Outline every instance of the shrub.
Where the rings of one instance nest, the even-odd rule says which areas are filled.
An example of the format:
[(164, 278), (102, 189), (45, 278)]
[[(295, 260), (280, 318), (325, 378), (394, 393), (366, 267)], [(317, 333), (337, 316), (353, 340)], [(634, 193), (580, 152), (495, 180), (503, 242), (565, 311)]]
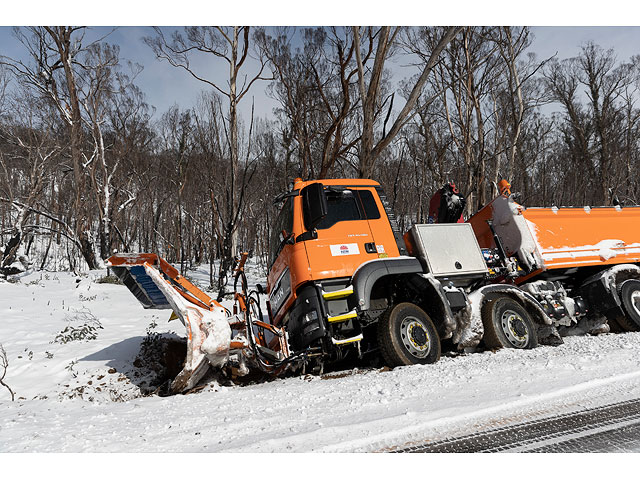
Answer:
[(98, 330), (103, 328), (97, 318), (87, 309), (83, 308), (82, 310), (77, 311), (72, 314), (66, 314), (65, 318), (69, 324), (55, 337), (52, 343), (56, 343), (65, 344), (72, 341), (86, 341), (95, 340), (98, 334)]
[(94, 283), (103, 284), (107, 284), (122, 285), (122, 283), (118, 277), (114, 275), (105, 275), (105, 276), (97, 278)]

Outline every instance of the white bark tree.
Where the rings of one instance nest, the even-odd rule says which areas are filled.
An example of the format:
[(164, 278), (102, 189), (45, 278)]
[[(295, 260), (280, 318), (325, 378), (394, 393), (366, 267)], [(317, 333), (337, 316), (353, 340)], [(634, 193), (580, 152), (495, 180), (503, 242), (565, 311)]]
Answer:
[(31, 27), (24, 29), (14, 28), (15, 36), (27, 50), (29, 61), (16, 60), (6, 57), (0, 57), (0, 62), (7, 66), (25, 87), (32, 89), (54, 105), (62, 121), (66, 125), (69, 137), (69, 145), (73, 174), (72, 186), (75, 199), (72, 207), (74, 211), (74, 231), (79, 243), (81, 252), (89, 268), (94, 269), (98, 267), (94, 246), (91, 212), (91, 208), (87, 201), (87, 175), (84, 166), (84, 140), (83, 123), (78, 85), (79, 56), (83, 50), (83, 27), (60, 27)]

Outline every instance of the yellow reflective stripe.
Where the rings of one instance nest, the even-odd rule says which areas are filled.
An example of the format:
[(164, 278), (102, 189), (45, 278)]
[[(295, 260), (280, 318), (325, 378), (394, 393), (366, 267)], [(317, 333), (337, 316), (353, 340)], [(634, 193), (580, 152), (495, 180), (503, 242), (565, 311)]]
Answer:
[(332, 316), (328, 317), (328, 322), (333, 323), (346, 321), (350, 319), (355, 318), (357, 317), (357, 313), (355, 311), (351, 311), (351, 312), (345, 314), (334, 316)]
[(354, 290), (353, 291), (353, 286), (350, 286), (346, 288), (341, 290), (340, 290), (329, 292), (327, 292), (323, 291), (323, 298), (327, 300), (338, 299), (346, 297), (352, 294)]

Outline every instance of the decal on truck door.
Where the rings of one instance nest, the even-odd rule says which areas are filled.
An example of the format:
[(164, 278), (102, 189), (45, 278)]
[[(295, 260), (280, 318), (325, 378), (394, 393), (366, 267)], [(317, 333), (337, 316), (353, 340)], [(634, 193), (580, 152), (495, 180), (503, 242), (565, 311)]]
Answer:
[(358, 255), (360, 252), (357, 243), (352, 243), (348, 244), (344, 244), (330, 245), (331, 252), (332, 256)]

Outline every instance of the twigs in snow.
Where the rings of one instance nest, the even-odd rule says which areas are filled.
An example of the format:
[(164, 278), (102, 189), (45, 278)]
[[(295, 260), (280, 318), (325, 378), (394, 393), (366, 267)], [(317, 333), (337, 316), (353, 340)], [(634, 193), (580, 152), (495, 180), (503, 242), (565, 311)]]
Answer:
[(15, 399), (15, 395), (11, 388), (4, 382), (4, 377), (5, 377), (8, 365), (8, 361), (6, 352), (0, 343), (0, 368), (2, 368), (2, 373), (0, 377), (0, 384), (8, 389), (11, 395), (11, 400), (14, 401)]

